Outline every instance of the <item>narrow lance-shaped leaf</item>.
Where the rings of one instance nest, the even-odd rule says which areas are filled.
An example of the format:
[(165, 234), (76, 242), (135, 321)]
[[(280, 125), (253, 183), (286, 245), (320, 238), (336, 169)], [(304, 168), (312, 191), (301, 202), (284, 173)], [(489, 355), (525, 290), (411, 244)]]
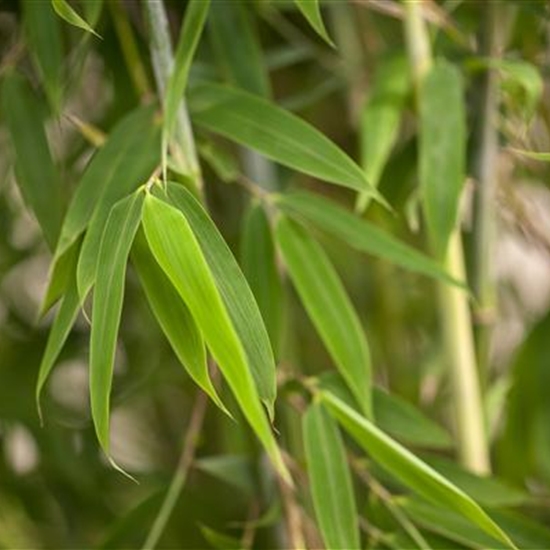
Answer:
[(190, 99), (193, 120), (200, 126), (250, 148), (281, 164), (329, 182), (359, 191), (369, 188), (370, 184), (361, 168), (345, 153), (324, 135), (308, 123), (271, 102), (246, 92), (229, 87), (215, 84), (202, 84), (191, 90)]
[(436, 254), (441, 259), (445, 254), (449, 238), (457, 223), (459, 208), (459, 202), (465, 178), (465, 150), (466, 134), (465, 113), (462, 80), (458, 69), (446, 62), (438, 61), (423, 80), (419, 92), (420, 133), (419, 140), (419, 171), (421, 195), (428, 233), (433, 243)]
[(304, 16), (320, 37), (327, 42), (330, 46), (335, 47), (335, 46), (328, 33), (322, 17), (319, 0), (295, 0), (296, 4)]
[(183, 213), (191, 227), (199, 243), (231, 319), (234, 328), (243, 346), (261, 399), (266, 406), (272, 419), (276, 394), (276, 381), (275, 362), (267, 331), (253, 294), (234, 256), (213, 222), (197, 200), (184, 188), (180, 185), (168, 183), (168, 195), (171, 202)]
[(265, 448), (274, 465), (285, 479), (290, 479), (260, 402), (254, 381), (249, 370), (244, 349), (235, 330), (217, 287), (214, 278), (190, 225), (181, 211), (151, 195), (147, 195), (143, 215), (143, 225), (150, 248), (159, 264), (187, 305), (201, 331), (214, 358), (232, 390), (243, 413)]
[(63, 46), (59, 19), (48, 2), (27, 1), (22, 3), (25, 33), (30, 52), (37, 66), (42, 79), (47, 96), (54, 111), (59, 112), (62, 93), (62, 81), (61, 83), (63, 56)]
[(311, 319), (341, 374), (366, 415), (372, 418), (371, 377), (371, 366), (369, 348), (360, 321), (342, 284), (334, 268), (319, 244), (314, 241), (303, 228), (283, 216), (278, 222), (276, 229), (276, 240), (291, 278)]
[(110, 397), (117, 338), (122, 309), (127, 261), (135, 235), (140, 223), (144, 193), (140, 190), (118, 202), (112, 209), (105, 226), (98, 258), (97, 283), (95, 288), (92, 313), (92, 323), (90, 339), (90, 393), (92, 416), (98, 439), (105, 452), (109, 455), (109, 439)]
[(132, 262), (135, 267), (149, 304), (162, 330), (179, 360), (192, 378), (210, 397), (220, 409), (229, 414), (218, 395), (211, 381), (208, 370), (204, 340), (191, 314), (174, 287), (157, 263), (147, 245), (144, 235), (138, 232), (132, 253)]
[[(213, 2), (208, 20), (209, 33), (216, 59), (226, 80), (237, 87), (259, 96), (267, 97), (271, 95), (267, 69), (263, 59), (261, 47), (254, 20), (250, 15), (249, 10), (250, 6), (242, 0), (234, 0), (230, 2)], [(238, 41), (234, 38), (238, 36)]]
[(50, 330), (45, 350), (40, 364), (35, 393), (36, 402), (39, 415), (42, 421), (41, 401), (40, 403), (42, 390), (50, 373), (51, 372), (73, 326), (78, 314), (80, 304), (76, 284), (76, 280), (75, 265), (73, 264), (72, 274), (66, 290)]
[[(402, 113), (410, 86), (406, 57), (398, 56), (383, 62), (377, 71), (372, 91), (364, 106), (361, 114), (360, 129), (361, 151), (361, 163), (369, 180), (377, 188), (381, 176), (397, 137)], [(358, 198), (358, 209), (362, 211), (367, 207), (369, 197), (368, 193), (362, 192)]]
[(276, 354), (279, 348), (283, 308), (283, 292), (281, 280), (276, 263), (276, 254), (270, 227), (264, 208), (259, 204), (252, 204), (245, 217), (243, 224), (241, 244), (241, 263), (244, 274), (253, 292), (259, 307)]
[(165, 158), (165, 152), (173, 133), (177, 117), (177, 112), (184, 95), (191, 65), (206, 19), (211, 0), (191, 0), (187, 5), (176, 51), (173, 70), (170, 76), (166, 90), (164, 109), (163, 138), (163, 158)]
[(68, 23), (94, 35), (101, 38), (93, 28), (72, 8), (66, 0), (51, 0), (53, 8), (60, 17)]
[(48, 245), (53, 249), (58, 239), (62, 216), (60, 178), (52, 159), (43, 124), (42, 112), (39, 103), (24, 78), (15, 73), (9, 73), (3, 77), (2, 98), (3, 116), (9, 129), (15, 152), (15, 169), (17, 181), (25, 201), (33, 211), (41, 227)]
[[(77, 286), (82, 300), (95, 282), (97, 260), (104, 226), (112, 206), (119, 200), (145, 183), (159, 162), (160, 142), (160, 129), (151, 116), (149, 110), (148, 126), (140, 129), (141, 133), (123, 136), (127, 143), (119, 154), (110, 159), (106, 154), (101, 155), (104, 160), (113, 162), (113, 166), (107, 176), (107, 181), (103, 183), (103, 190), (97, 201), (89, 222), (88, 228), (84, 238), (77, 268)], [(106, 144), (97, 156), (105, 152)], [(99, 173), (103, 172), (100, 166)]]
[(510, 548), (515, 548), (514, 544), (502, 530), (483, 510), (476, 502), (417, 457), (383, 432), (367, 419), (361, 416), (333, 394), (324, 391), (320, 393), (322, 402), (326, 405), (331, 414), (364, 450), (368, 452), (375, 461), (397, 479), (421, 496), (440, 507), (449, 509), (463, 516), (492, 536), (504, 543)]
[(331, 201), (314, 194), (305, 192), (294, 192), (289, 194), (278, 195), (275, 199), (277, 205), (286, 213), (301, 220), (312, 224), (344, 241), (353, 248), (373, 255), (415, 272), (421, 273), (458, 286), (465, 287), (464, 283), (456, 280), (446, 273), (439, 263), (383, 231), (367, 221), (361, 219), (335, 204)]
[(326, 548), (334, 549), (351, 550), (360, 548), (357, 518), (357, 511), (348, 463), (342, 438), (334, 421), (319, 403), (314, 403), (309, 408), (303, 418), (304, 444), (312, 497), (316, 515)]

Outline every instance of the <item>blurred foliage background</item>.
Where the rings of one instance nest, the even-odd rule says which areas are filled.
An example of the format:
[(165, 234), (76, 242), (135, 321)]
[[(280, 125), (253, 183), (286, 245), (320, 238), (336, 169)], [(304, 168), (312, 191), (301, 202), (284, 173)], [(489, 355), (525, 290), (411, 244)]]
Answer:
[[(15, 160), (17, 145), (8, 125), (7, 101), (1, 105), (0, 143), (0, 548), (138, 548), (147, 536), (177, 465), (198, 390), (182, 369), (151, 314), (133, 270), (129, 268), (112, 397), (112, 453), (117, 462), (140, 481), (136, 485), (111, 468), (101, 455), (90, 419), (87, 370), (89, 325), (84, 316), (79, 317), (44, 393), (45, 426), (41, 428), (34, 400), (35, 382), (53, 315), (36, 321), (47, 282), (51, 252), (33, 213), (25, 205), (17, 180), (23, 169), (57, 181), (59, 213), (64, 211), (95, 148), (125, 113), (141, 103), (154, 102), (155, 88), (149, 45), (150, 31), (138, 0), (75, 1), (71, 4), (102, 35), (100, 39), (62, 21), (46, 0), (2, 0), (0, 7), (0, 80), (15, 68), (31, 98), (33, 121), (45, 129), (54, 169), (43, 167), (38, 145), (26, 145), (37, 154)], [(475, 191), (481, 102), (488, 66), (498, 75), (494, 91), (498, 146), (488, 170), (496, 184), (492, 207), (496, 229), (490, 255), (496, 297), (489, 309), (474, 311), (476, 326), (491, 326), (487, 360), (481, 375), (493, 469), (499, 479), (484, 483), (449, 462), (455, 455), (449, 384), (433, 281), (354, 251), (325, 234), (317, 234), (349, 291), (369, 339), (376, 383), (420, 410), (443, 430), (439, 446), (418, 440), (415, 450), (472, 491), (528, 548), (540, 547), (550, 536), (543, 526), (550, 521), (550, 205), (548, 156), (535, 154), (550, 151), (550, 13), (547, 3), (526, 0), (502, 2), (422, 1), (422, 13), (429, 26), (433, 51), (461, 68), (467, 100), (469, 174), (463, 199), (465, 250), (474, 249), (472, 196)], [(252, 42), (259, 45), (266, 86), (275, 101), (313, 124), (355, 158), (362, 158), (370, 130), (364, 106), (389, 97), (383, 78), (389, 59), (398, 60), (406, 73), (405, 4), (390, 0), (324, 1), (323, 14), (334, 49), (317, 36), (293, 2), (261, 0), (246, 2), (214, 2), (191, 71), (191, 87), (201, 79), (246, 82), (255, 53), (234, 49), (245, 74), (235, 76), (228, 45), (242, 43), (238, 18), (243, 16)], [(208, 407), (190, 474), (159, 542), (159, 548), (285, 547), (288, 543), (289, 505), (248, 429)], [(294, 457), (295, 473), (301, 487), (292, 508), (309, 548), (321, 546), (303, 476), (304, 459), (298, 417), (301, 378), (334, 369), (330, 359), (291, 286), (284, 284), (276, 304), (280, 337), (277, 353), (280, 381), (276, 423), (283, 448)], [(394, 210), (371, 203), (364, 217), (415, 247), (427, 250), (425, 229), (419, 214), (416, 123), (413, 95), (409, 89), (400, 99), (397, 130), (388, 160), (380, 167), (379, 188)], [(242, 257), (244, 216), (251, 196), (240, 173), (255, 181), (254, 160), (238, 146), (197, 129), (208, 210), (237, 258)], [(380, 503), (386, 498), (358, 481), (356, 487), (367, 547), (401, 547), (384, 533), (399, 534), (403, 527)], [(458, 539), (456, 526), (411, 501), (405, 509), (435, 547), (480, 548), (484, 542)], [(282, 167), (269, 165), (277, 188), (305, 187), (353, 209), (353, 195)], [(172, 36), (177, 37), (186, 6), (185, 1), (165, 0)], [(414, 424), (407, 414), (393, 425), (409, 443)], [(397, 495), (402, 489), (376, 472)], [(223, 399), (231, 403), (229, 392), (222, 387)]]

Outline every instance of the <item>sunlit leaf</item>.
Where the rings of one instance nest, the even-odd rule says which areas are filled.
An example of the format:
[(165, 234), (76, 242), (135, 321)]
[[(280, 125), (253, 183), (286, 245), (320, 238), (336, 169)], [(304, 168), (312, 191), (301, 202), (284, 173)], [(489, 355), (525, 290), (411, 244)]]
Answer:
[(247, 362), (246, 354), (233, 325), (216, 284), (214, 277), (190, 225), (181, 211), (149, 194), (145, 201), (143, 224), (148, 243), (157, 261), (187, 305), (202, 333), (208, 346), (233, 392), (246, 418), (264, 446), (274, 465), (283, 477), (290, 479), (260, 402), (259, 396)]
[(379, 465), (412, 490), (432, 503), (460, 514), (479, 527), (485, 532), (511, 548), (515, 548), (514, 544), (502, 530), (483, 510), (476, 502), (417, 457), (383, 432), (367, 419), (361, 416), (337, 397), (323, 390), (320, 395), (323, 402), (332, 414), (349, 434)]
[(63, 20), (72, 25), (101, 38), (93, 28), (72, 8), (66, 0), (50, 0), (55, 11)]
[(286, 194), (278, 195), (275, 199), (277, 205), (289, 215), (298, 219), (312, 224), (332, 235), (344, 241), (353, 248), (373, 255), (415, 272), (421, 273), (449, 283), (464, 287), (464, 283), (457, 281), (445, 272), (439, 263), (404, 243), (365, 220), (361, 219), (329, 200), (315, 194), (304, 192), (294, 192)]
[(97, 283), (95, 288), (92, 313), (92, 323), (90, 339), (90, 394), (92, 417), (98, 439), (106, 453), (109, 454), (109, 437), (110, 397), (118, 331), (121, 317), (127, 261), (134, 238), (140, 223), (144, 192), (139, 191), (121, 200), (112, 208), (105, 225), (99, 252), (97, 275)]
[(282, 326), (283, 298), (282, 283), (277, 269), (274, 243), (266, 213), (260, 204), (251, 204), (243, 223), (241, 243), (241, 261), (243, 272), (253, 292), (268, 330), (273, 348), (277, 354), (279, 347)]
[(304, 16), (320, 37), (333, 47), (335, 46), (328, 33), (322, 17), (319, 0), (295, 0), (296, 4)]
[(350, 472), (342, 439), (335, 422), (319, 403), (313, 403), (303, 417), (304, 444), (312, 497), (316, 515), (326, 548), (348, 550), (360, 548), (358, 528), (356, 519), (357, 513)]
[(9, 129), (15, 152), (15, 169), (17, 181), (27, 205), (32, 209), (50, 247), (54, 248), (58, 238), (61, 224), (62, 202), (60, 178), (52, 159), (44, 128), (42, 113), (39, 102), (23, 77), (11, 71), (3, 77), (2, 92), (3, 117)]
[(199, 125), (213, 132), (224, 136), (240, 144), (251, 148), (271, 159), (289, 167), (326, 181), (359, 191), (369, 188), (369, 184), (363, 171), (351, 158), (320, 132), (308, 123), (271, 102), (246, 92), (229, 87), (215, 84), (203, 84), (194, 88), (191, 92), (190, 98), (193, 120)]
[(281, 217), (276, 227), (276, 240), (281, 251), (290, 276), (310, 317), (342, 376), (365, 413), (371, 418), (372, 412), (371, 381), (372, 377), (369, 347), (361, 323), (341, 282), (332, 264), (318, 243), (302, 228), (286, 218)]
[(438, 61), (423, 80), (419, 93), (420, 134), (419, 139), (419, 174), (421, 195), (428, 232), (437, 256), (441, 258), (445, 255), (450, 235), (456, 227), (459, 209), (459, 202), (465, 178), (466, 142), (466, 119), (461, 75), (457, 68), (447, 62)]
[(213, 222), (196, 199), (184, 188), (178, 184), (168, 183), (168, 195), (173, 204), (182, 211), (196, 236), (230, 317), (234, 328), (243, 346), (261, 399), (266, 406), (272, 418), (276, 391), (276, 381), (275, 362), (267, 331), (254, 296), (234, 256)]
[(229, 414), (218, 396), (209, 375), (204, 342), (201, 334), (191, 314), (170, 281), (159, 266), (149, 249), (143, 235), (139, 232), (132, 253), (132, 262), (136, 269), (144, 291), (150, 306), (157, 320), (176, 355), (191, 377), (210, 397), (220, 409)]

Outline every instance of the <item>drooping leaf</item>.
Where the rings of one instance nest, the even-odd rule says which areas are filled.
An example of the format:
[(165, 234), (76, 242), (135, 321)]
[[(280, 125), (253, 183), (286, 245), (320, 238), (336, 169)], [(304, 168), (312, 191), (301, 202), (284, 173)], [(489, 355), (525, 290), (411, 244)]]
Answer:
[(276, 226), (276, 238), (278, 246), (281, 251), (290, 276), (305, 308), (341, 374), (365, 414), (372, 418), (372, 405), (371, 386), (372, 380), (370, 356), (368, 345), (361, 323), (345, 290), (332, 264), (318, 243), (302, 228), (285, 217), (281, 217)]
[(168, 195), (171, 202), (184, 214), (198, 241), (231, 319), (234, 328), (243, 346), (261, 399), (267, 408), (272, 419), (273, 417), (273, 408), (276, 395), (275, 362), (267, 331), (254, 296), (235, 258), (214, 224), (199, 202), (183, 186), (168, 182)]
[[(233, 85), (256, 95), (266, 97), (270, 96), (270, 86), (254, 19), (250, 17), (246, 3), (241, 0), (234, 0), (230, 2), (214, 2), (208, 19), (209, 32), (216, 58), (226, 80)], [(238, 36), (238, 41), (234, 38)]]
[(365, 220), (361, 219), (335, 204), (331, 201), (314, 194), (305, 192), (294, 192), (275, 196), (275, 202), (284, 212), (291, 216), (312, 224), (332, 235), (344, 241), (353, 248), (373, 255), (415, 272), (430, 276), (445, 282), (465, 287), (464, 283), (457, 281), (445, 272), (438, 262), (421, 253)]
[(66, 0), (51, 0), (52, 5), (56, 13), (64, 20), (71, 25), (72, 25), (101, 38), (93, 28), (72, 8)]
[(41, 393), (48, 377), (51, 372), (73, 326), (78, 314), (80, 303), (76, 286), (76, 279), (75, 266), (74, 263), (71, 277), (50, 330), (46, 346), (39, 369), (38, 377), (35, 390), (35, 396), (38, 412), (42, 419), (41, 404)]
[(48, 2), (26, 1), (22, 3), (24, 19), (24, 25), (27, 42), (43, 82), (50, 103), (54, 111), (59, 112), (62, 95), (62, 81), (63, 46), (59, 19)]
[(50, 248), (54, 248), (59, 235), (62, 213), (62, 203), (60, 178), (52, 159), (44, 128), (42, 113), (39, 102), (23, 77), (11, 71), (3, 77), (2, 98), (3, 116), (7, 124), (14, 147), (16, 179), (26, 203), (33, 211)]
[(359, 191), (369, 188), (369, 184), (363, 171), (353, 160), (324, 135), (303, 120), (263, 98), (226, 86), (205, 83), (191, 90), (190, 99), (193, 120), (199, 125), (211, 131), (252, 149), (279, 163), (323, 180)]
[(210, 4), (210, 0), (192, 0), (188, 3), (185, 13), (176, 50), (173, 69), (168, 82), (165, 95), (164, 108), (163, 137), (163, 150), (164, 152), (172, 137), (176, 122), (178, 109), (183, 99), (192, 62), (206, 19)]
[(320, 393), (322, 401), (327, 407), (329, 411), (357, 443), (383, 468), (416, 493), (436, 505), (453, 511), (463, 516), (479, 527), (485, 532), (511, 548), (515, 548), (514, 544), (502, 530), (483, 510), (476, 502), (417, 457), (383, 432), (367, 419), (361, 416), (337, 397), (328, 392), (324, 391)]
[(134, 238), (140, 223), (144, 194), (141, 190), (119, 201), (112, 209), (105, 225), (100, 247), (97, 267), (97, 282), (94, 294), (90, 343), (90, 394), (92, 417), (98, 439), (105, 452), (109, 455), (109, 435), (110, 397), (118, 331), (121, 317), (127, 261)]
[(316, 515), (326, 548), (348, 550), (360, 548), (357, 520), (357, 509), (354, 496), (349, 467), (342, 438), (335, 422), (319, 403), (313, 403), (303, 417), (304, 443), (310, 487)]
[(334, 43), (329, 36), (322, 17), (319, 0), (295, 0), (296, 5), (313, 28), (321, 38), (327, 42), (330, 46), (335, 47)]
[[(409, 73), (407, 69), (407, 60), (401, 56), (393, 57), (382, 63), (376, 74), (372, 90), (362, 110), (360, 126), (361, 154), (361, 163), (369, 180), (373, 186), (377, 187), (383, 171), (397, 137), (402, 113), (410, 86)], [(362, 192), (358, 198), (358, 207), (360, 211), (365, 210), (369, 197), (368, 193)]]
[(136, 269), (141, 283), (149, 304), (162, 330), (179, 360), (192, 378), (210, 397), (219, 408), (228, 414), (227, 410), (220, 399), (211, 381), (208, 370), (204, 340), (189, 310), (170, 281), (159, 266), (149, 249), (143, 235), (138, 232), (132, 254), (132, 262)]
[(143, 215), (143, 225), (149, 246), (157, 261), (187, 305), (202, 333), (208, 346), (233, 392), (246, 418), (265, 448), (275, 467), (286, 480), (290, 479), (260, 402), (259, 395), (247, 362), (245, 351), (228, 313), (216, 284), (214, 277), (190, 224), (182, 212), (174, 207), (151, 195), (147, 195)]
[[(147, 115), (139, 111), (121, 123), (91, 163), (83, 177), (75, 195), (70, 213), (74, 213), (78, 228), (72, 234), (88, 226), (83, 242), (77, 268), (77, 286), (82, 300), (95, 282), (96, 267), (101, 239), (106, 220), (113, 205), (119, 200), (145, 183), (159, 162), (160, 148), (160, 130), (158, 125), (153, 119), (151, 110), (146, 110)], [(85, 211), (80, 209), (85, 207), (84, 199), (91, 198)], [(99, 192), (90, 188), (94, 183), (100, 188)], [(123, 125), (126, 131), (122, 134)], [(128, 134), (127, 130), (135, 133)]]
[(447, 62), (438, 61), (422, 81), (419, 93), (419, 114), (420, 118), (419, 143), (419, 167), (420, 189), (427, 229), (437, 257), (442, 258), (446, 251), (450, 235), (456, 227), (459, 209), (459, 202), (465, 178), (465, 160), (466, 128), (462, 78), (457, 68)]
[(272, 346), (276, 354), (279, 348), (282, 325), (282, 311), (283, 293), (281, 280), (277, 269), (275, 251), (272, 234), (266, 214), (261, 204), (251, 204), (243, 222), (241, 246), (241, 261), (243, 272), (254, 294), (271, 340)]

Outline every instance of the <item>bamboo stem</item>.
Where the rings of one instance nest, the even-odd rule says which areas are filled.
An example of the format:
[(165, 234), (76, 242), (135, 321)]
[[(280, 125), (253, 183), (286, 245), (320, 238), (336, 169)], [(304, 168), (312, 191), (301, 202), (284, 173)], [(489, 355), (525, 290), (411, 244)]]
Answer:
[[(467, 295), (458, 288), (439, 283), (439, 314), (441, 321), (447, 362), (449, 369), (455, 414), (458, 452), (461, 463), (470, 470), (481, 474), (490, 472), (489, 453), (485, 431), (485, 419), (473, 338), (471, 315)], [(405, 5), (406, 9), (405, 28), (408, 49), (413, 76), (418, 96), (421, 83), (432, 64), (432, 58), (427, 28), (421, 12), (422, 2), (408, 1)], [(459, 280), (465, 280), (465, 270), (460, 229), (458, 225), (450, 237), (443, 265), (449, 274)]]

